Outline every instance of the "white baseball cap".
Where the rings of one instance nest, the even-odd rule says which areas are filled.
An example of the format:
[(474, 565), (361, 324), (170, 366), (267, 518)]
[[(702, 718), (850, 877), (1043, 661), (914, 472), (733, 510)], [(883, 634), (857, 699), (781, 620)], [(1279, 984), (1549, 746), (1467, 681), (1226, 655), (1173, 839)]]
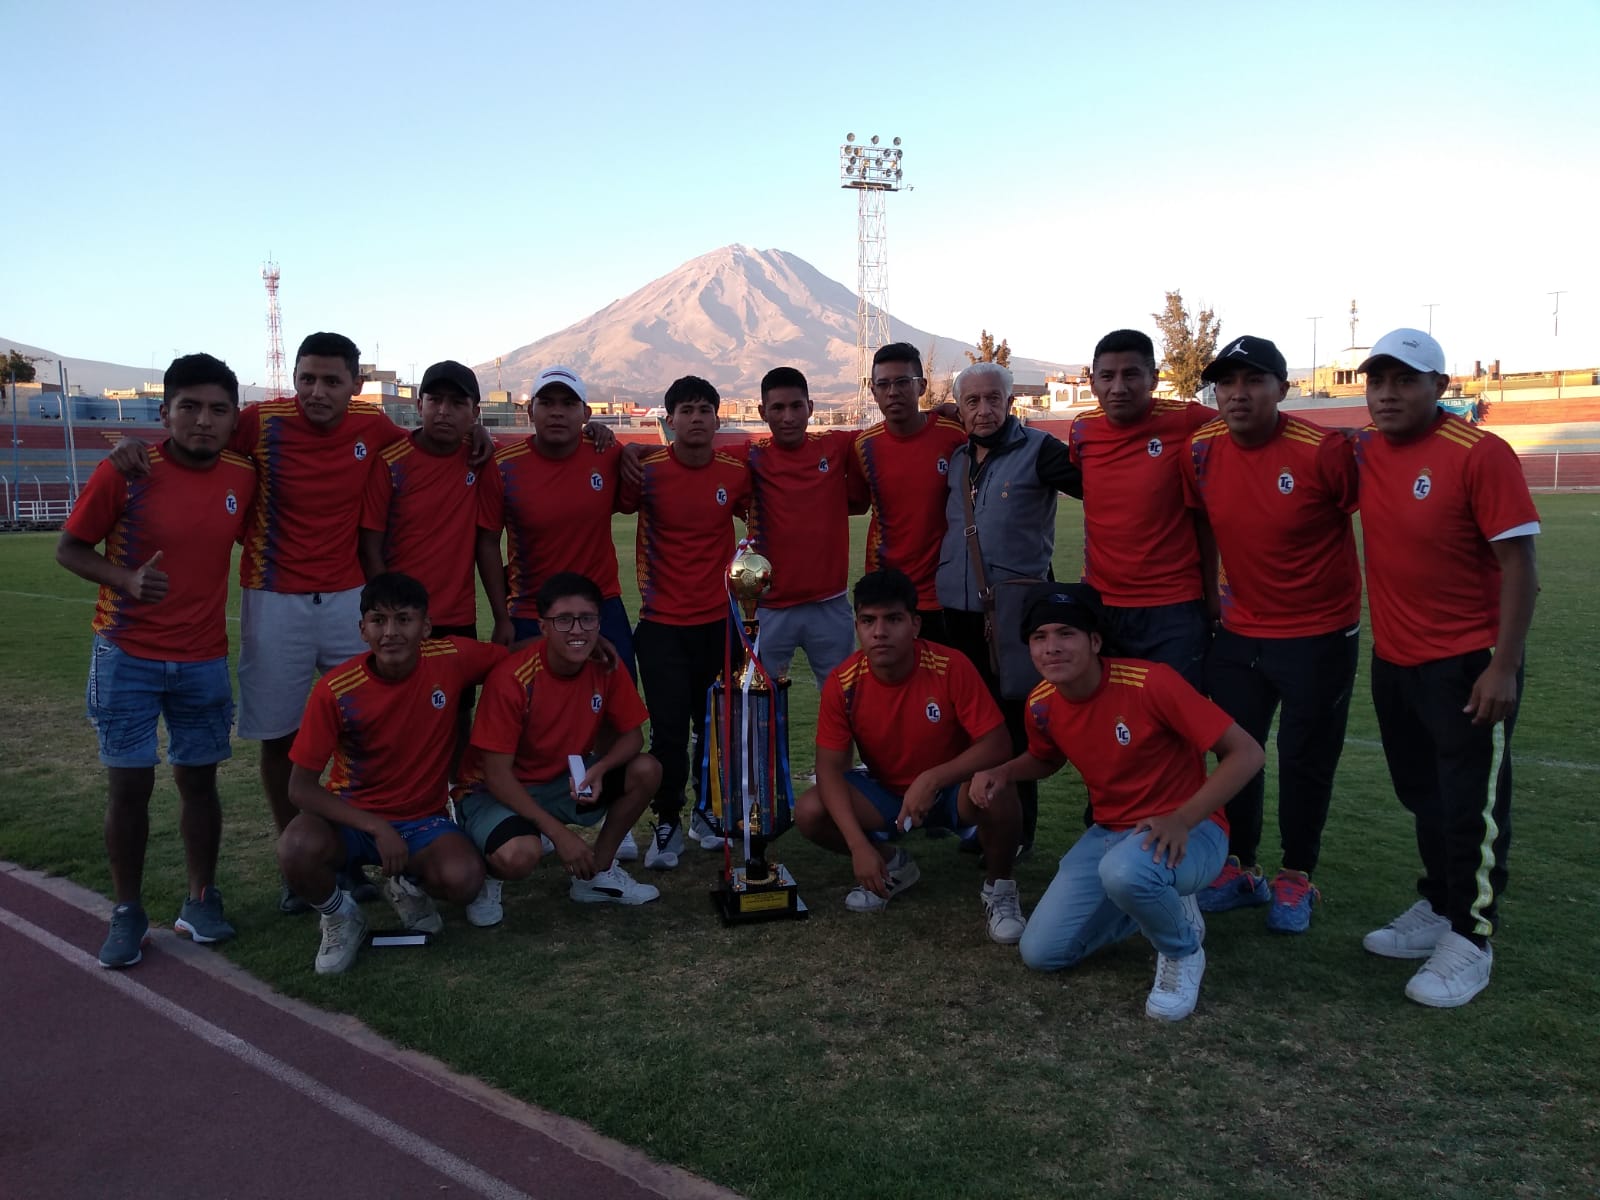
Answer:
[(531, 396), (536, 397), (550, 384), (560, 384), (572, 390), (584, 404), (588, 403), (585, 385), (573, 369), (558, 365), (545, 368), (537, 378), (532, 389)]
[(1387, 333), (1372, 346), (1369, 355), (1357, 368), (1358, 372), (1366, 372), (1372, 363), (1381, 358), (1392, 358), (1418, 371), (1447, 374), (1446, 359), (1441, 346), (1427, 333), (1412, 328), (1400, 328)]

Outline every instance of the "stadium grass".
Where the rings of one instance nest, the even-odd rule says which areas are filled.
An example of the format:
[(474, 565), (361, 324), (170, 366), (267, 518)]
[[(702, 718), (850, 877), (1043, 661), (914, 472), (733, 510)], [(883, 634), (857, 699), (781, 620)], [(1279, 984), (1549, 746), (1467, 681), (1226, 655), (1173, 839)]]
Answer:
[[(790, 834), (778, 844), (813, 912), (806, 923), (723, 930), (705, 897), (716, 858), (691, 848), (680, 871), (656, 877), (664, 898), (639, 910), (570, 904), (557, 870), (507, 888), (504, 926), (474, 931), (452, 910), (444, 939), (423, 953), (365, 952), (346, 977), (314, 976), (315, 920), (278, 915), (271, 831), (249, 743), (220, 772), (226, 817), (220, 882), (241, 937), (221, 952), (286, 993), (357, 1017), (392, 1039), (754, 1197), (1161, 1195), (1193, 1197), (1572, 1196), (1600, 1190), (1600, 999), (1595, 864), (1600, 757), (1594, 709), (1600, 665), (1594, 565), (1600, 561), (1600, 497), (1543, 496), (1542, 593), (1529, 653), (1526, 698), (1517, 731), (1516, 831), (1493, 985), (1466, 1009), (1422, 1010), (1401, 996), (1414, 965), (1371, 958), (1358, 938), (1410, 904), (1417, 860), (1408, 821), (1389, 789), (1362, 670), (1318, 877), (1324, 898), (1309, 936), (1270, 937), (1258, 908), (1211, 919), (1208, 972), (1195, 1016), (1173, 1027), (1143, 1017), (1154, 953), (1136, 938), (1063, 975), (1037, 976), (983, 934), (979, 867), (948, 840), (908, 839), (924, 881), (879, 918), (846, 913), (849, 867)], [(101, 836), (104, 785), (82, 709), (92, 588), (54, 566), (51, 535), (0, 537), (0, 608), (6, 631), (0, 682), (8, 699), (0, 733), (0, 857), (109, 889)], [(1045, 784), (1037, 856), (1018, 871), (1025, 905), (1037, 900), (1081, 820), (1082, 786), (1070, 773)], [(144, 900), (154, 920), (171, 921), (184, 888), (174, 791), (162, 776), (153, 807)], [(797, 662), (793, 699), (795, 775), (809, 771), (815, 688)], [(1073, 577), (1081, 558), (1076, 508), (1063, 504), (1056, 572)], [(632, 520), (615, 523), (632, 612)]]

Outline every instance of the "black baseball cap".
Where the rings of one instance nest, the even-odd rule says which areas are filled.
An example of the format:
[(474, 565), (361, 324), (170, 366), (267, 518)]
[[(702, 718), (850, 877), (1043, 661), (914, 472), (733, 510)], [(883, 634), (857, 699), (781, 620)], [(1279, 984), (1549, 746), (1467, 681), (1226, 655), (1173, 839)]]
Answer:
[(428, 393), (434, 385), (442, 382), (453, 384), (471, 398), (474, 403), (481, 403), (481, 397), (479, 385), (476, 375), (471, 369), (459, 362), (452, 360), (445, 360), (430, 365), (424, 373), (418, 392), (419, 396)]
[(1101, 603), (1098, 591), (1087, 583), (1063, 583), (1050, 581), (1038, 584), (1030, 589), (1025, 599), (1021, 635), (1022, 641), (1027, 642), (1034, 631), (1046, 624), (1064, 624), (1092, 634), (1101, 630)]
[(1236, 366), (1246, 366), (1267, 372), (1282, 380), (1287, 381), (1287, 367), (1285, 357), (1270, 340), (1245, 334), (1228, 344), (1202, 372), (1202, 381), (1214, 382), (1226, 372)]

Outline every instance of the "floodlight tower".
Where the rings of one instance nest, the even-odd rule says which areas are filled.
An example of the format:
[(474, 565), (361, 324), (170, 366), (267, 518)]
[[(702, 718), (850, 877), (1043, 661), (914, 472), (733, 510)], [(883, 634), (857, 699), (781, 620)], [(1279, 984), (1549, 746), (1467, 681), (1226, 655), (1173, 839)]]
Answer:
[(858, 419), (867, 422), (876, 419), (876, 406), (870, 402), (870, 362), (873, 351), (889, 342), (885, 194), (899, 190), (902, 183), (903, 154), (900, 137), (894, 137), (890, 146), (881, 145), (879, 135), (871, 135), (869, 144), (857, 144), (855, 134), (849, 132), (840, 151), (841, 186), (858, 192), (858, 322), (857, 337)]
[(269, 398), (276, 399), (284, 395), (285, 381), (285, 363), (281, 327), (281, 315), (278, 294), (281, 273), (277, 264), (269, 259), (263, 266), (261, 273), (269, 301), (267, 320), (269, 336), (269, 348), (267, 362)]

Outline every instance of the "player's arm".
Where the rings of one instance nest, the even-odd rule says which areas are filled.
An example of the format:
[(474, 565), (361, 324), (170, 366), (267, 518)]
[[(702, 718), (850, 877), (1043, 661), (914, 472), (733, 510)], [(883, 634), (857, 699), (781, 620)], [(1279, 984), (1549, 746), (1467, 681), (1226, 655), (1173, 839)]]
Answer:
[(643, 452), (636, 443), (623, 444), (618, 464), (620, 487), (616, 503), (616, 512), (625, 514), (637, 512), (645, 477), (642, 460)]
[(1209, 749), (1218, 759), (1216, 767), (1191, 797), (1172, 812), (1142, 821), (1135, 830), (1147, 832), (1140, 847), (1154, 850), (1154, 860), (1175, 868), (1185, 856), (1188, 833), (1240, 791), (1262, 768), (1265, 759), (1262, 747), (1236, 723), (1232, 723)]
[(383, 551), (383, 543), (389, 523), (392, 507), (394, 486), (388, 463), (380, 455), (374, 457), (363, 492), (358, 522), (358, 559), (365, 579), (370, 580), (386, 571)]
[(1067, 446), (1054, 436), (1046, 435), (1036, 462), (1037, 477), (1042, 486), (1068, 495), (1081, 501), (1083, 497), (1083, 479), (1081, 469), (1073, 460)]
[(1499, 623), (1493, 659), (1474, 683), (1465, 710), (1479, 726), (1504, 720), (1515, 708), (1517, 697), (1516, 675), (1523, 662), (1526, 637), (1530, 625), (1539, 588), (1533, 536), (1525, 535), (1489, 542), (1501, 570)]
[(859, 883), (869, 891), (881, 897), (887, 897), (889, 884), (886, 865), (856, 816), (845, 774), (851, 768), (850, 750), (837, 750), (817, 745), (815, 755), (816, 784), (819, 797), (831, 821), (844, 840), (852, 858), (852, 869)]
[(369, 580), (385, 572), (386, 567), (383, 555), (384, 532), (363, 528), (358, 531), (358, 556), (364, 577)]
[(505, 567), (501, 556), (500, 531), (479, 527), (476, 532), (476, 565), (492, 615), (494, 626), (491, 640), (498, 645), (511, 646), (514, 634), (508, 607), (508, 592)]
[(1015, 783), (1041, 780), (1054, 774), (1060, 769), (1061, 763), (1042, 760), (1027, 751), (997, 766), (977, 771), (972, 777), (971, 798), (979, 807), (983, 807), (1006, 787)]
[(979, 772), (997, 767), (1009, 759), (1011, 747), (1010, 735), (1002, 722), (978, 739), (959, 755), (921, 773), (906, 791), (897, 821), (903, 829), (908, 818), (913, 825), (920, 825), (940, 792), (945, 788), (968, 782)]
[(404, 870), (409, 859), (409, 852), (404, 841), (389, 822), (374, 814), (354, 807), (322, 785), (319, 772), (295, 762), (292, 766), (288, 798), (301, 812), (319, 817), (331, 823), (357, 829), (371, 836), (381, 859), (383, 874), (393, 877)]
[(1189, 511), (1194, 523), (1199, 553), (1203, 596), (1207, 615), (1212, 622), (1220, 619), (1221, 611), (1218, 572), (1219, 556), (1214, 531), (1204, 509), (1196, 508)]
[[(605, 775), (614, 769), (625, 766), (640, 754), (644, 747), (643, 728), (639, 726), (627, 732), (616, 734), (610, 745), (588, 768), (578, 792), (586, 787), (591, 790), (590, 804), (598, 799)], [(579, 805), (585, 802), (582, 796), (577, 795)]]
[(111, 588), (143, 603), (156, 603), (168, 595), (169, 577), (159, 566), (164, 553), (158, 550), (138, 568), (130, 568), (114, 564), (90, 544), (64, 531), (58, 540), (55, 555), (58, 564), (87, 581)]

